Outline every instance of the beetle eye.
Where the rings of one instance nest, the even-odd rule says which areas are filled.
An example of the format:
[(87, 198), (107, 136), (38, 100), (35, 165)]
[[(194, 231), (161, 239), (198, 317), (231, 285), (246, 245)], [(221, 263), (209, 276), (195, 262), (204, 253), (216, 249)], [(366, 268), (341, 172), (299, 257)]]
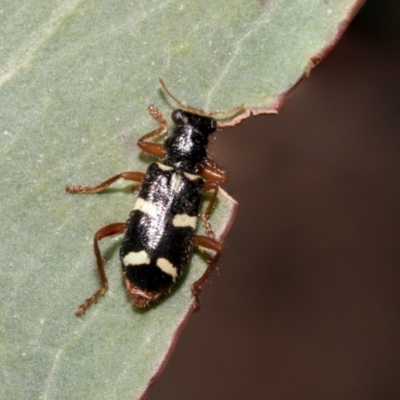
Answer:
[(175, 124), (184, 124), (187, 119), (184, 114), (184, 111), (180, 109), (177, 109), (173, 111), (171, 115), (171, 118)]

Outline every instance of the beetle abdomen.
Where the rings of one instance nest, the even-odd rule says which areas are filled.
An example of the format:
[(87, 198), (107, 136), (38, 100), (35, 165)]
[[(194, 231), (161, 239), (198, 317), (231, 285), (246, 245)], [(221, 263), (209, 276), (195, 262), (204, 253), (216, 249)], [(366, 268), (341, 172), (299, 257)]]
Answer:
[(192, 240), (197, 224), (197, 219), (204, 183), (203, 179), (199, 176), (176, 170), (172, 167), (159, 163), (154, 163), (149, 166), (139, 194), (126, 224), (124, 239), (121, 249), (120, 254), (124, 275), (133, 286), (147, 292), (158, 292), (167, 290), (183, 273), (183, 269), (187, 264), (192, 248)]

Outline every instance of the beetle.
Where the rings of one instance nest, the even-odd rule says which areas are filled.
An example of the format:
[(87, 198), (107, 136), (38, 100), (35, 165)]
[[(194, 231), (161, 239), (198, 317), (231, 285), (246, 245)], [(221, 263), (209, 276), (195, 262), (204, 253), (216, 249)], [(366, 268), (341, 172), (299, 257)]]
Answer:
[[(200, 308), (200, 294), (205, 283), (216, 264), (222, 252), (222, 243), (218, 241), (209, 222), (209, 217), (218, 195), (219, 183), (227, 181), (228, 175), (208, 155), (207, 147), (210, 135), (224, 125), (212, 117), (217, 114), (237, 114), (244, 109), (243, 104), (228, 111), (207, 113), (202, 110), (187, 106), (171, 94), (164, 81), (160, 78), (160, 82), (164, 90), (181, 107), (172, 112), (171, 118), (175, 125), (172, 134), (166, 138), (163, 144), (152, 141), (168, 132), (168, 124), (159, 110), (153, 104), (148, 107), (149, 114), (160, 124), (158, 128), (140, 138), (137, 144), (140, 149), (160, 159), (149, 165), (145, 174), (141, 172), (123, 172), (95, 186), (67, 185), (65, 191), (71, 194), (88, 194), (101, 192), (120, 178), (140, 183), (140, 190), (128, 219), (125, 223), (113, 223), (98, 230), (94, 236), (94, 251), (101, 283), (99, 289), (82, 303), (76, 311), (76, 315), (80, 316), (107, 291), (108, 283), (98, 242), (107, 237), (124, 233), (120, 253), (120, 257), (126, 288), (134, 305), (141, 308), (146, 306), (169, 290), (182, 275), (194, 246), (212, 250), (214, 254), (205, 272), (191, 287), (192, 294), (194, 298), (194, 311)], [(201, 200), (204, 192), (212, 192), (207, 206), (200, 216), (207, 235), (197, 235), (196, 230)]]

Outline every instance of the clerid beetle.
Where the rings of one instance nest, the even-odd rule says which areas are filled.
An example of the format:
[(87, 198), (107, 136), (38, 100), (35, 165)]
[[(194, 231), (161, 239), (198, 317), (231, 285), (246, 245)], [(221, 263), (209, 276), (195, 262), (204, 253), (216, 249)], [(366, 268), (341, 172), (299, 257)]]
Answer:
[[(71, 194), (100, 192), (120, 178), (140, 183), (140, 191), (126, 223), (114, 223), (101, 228), (94, 236), (94, 251), (101, 282), (100, 288), (80, 306), (76, 312), (77, 317), (83, 315), (90, 305), (98, 300), (105, 292), (108, 284), (99, 247), (99, 241), (113, 235), (124, 234), (120, 255), (126, 288), (134, 305), (138, 307), (144, 307), (161, 296), (182, 276), (194, 246), (211, 250), (215, 253), (204, 274), (191, 286), (195, 309), (199, 309), (200, 303), (199, 296), (206, 281), (215, 266), (222, 251), (222, 244), (217, 240), (208, 220), (217, 197), (220, 182), (228, 181), (227, 174), (208, 156), (207, 149), (209, 136), (225, 124), (213, 118), (218, 112), (208, 113), (185, 105), (172, 95), (161, 78), (161, 84), (165, 91), (181, 108), (172, 112), (171, 118), (175, 124), (173, 132), (162, 144), (150, 141), (167, 133), (167, 123), (159, 110), (151, 104), (147, 110), (159, 124), (159, 128), (143, 136), (137, 143), (140, 149), (156, 157), (160, 157), (160, 161), (151, 163), (148, 168), (146, 174), (139, 172), (127, 172), (121, 173), (96, 186), (67, 185), (65, 190)], [(195, 233), (202, 196), (204, 192), (211, 192), (209, 203), (200, 217), (207, 235), (202, 236)], [(224, 113), (237, 114), (245, 108), (241, 105)]]

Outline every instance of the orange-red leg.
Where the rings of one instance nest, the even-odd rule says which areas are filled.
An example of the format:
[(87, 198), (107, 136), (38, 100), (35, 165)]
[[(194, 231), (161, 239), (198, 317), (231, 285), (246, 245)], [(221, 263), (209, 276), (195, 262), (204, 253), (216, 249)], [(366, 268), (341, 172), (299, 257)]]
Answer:
[(100, 278), (100, 287), (92, 296), (88, 298), (80, 305), (75, 314), (78, 316), (82, 316), (90, 306), (98, 300), (105, 292), (107, 290), (108, 284), (107, 278), (105, 272), (102, 258), (98, 243), (101, 239), (118, 234), (124, 233), (125, 223), (115, 223), (107, 226), (97, 231), (94, 237), (94, 251), (96, 258), (97, 266)]
[(121, 178), (128, 180), (137, 182), (141, 183), (144, 180), (145, 174), (140, 172), (125, 172), (117, 175), (105, 181), (94, 187), (78, 185), (67, 185), (65, 189), (67, 193), (75, 194), (79, 194), (83, 193), (84, 194), (97, 193), (105, 189), (117, 180)]
[(199, 297), (205, 283), (214, 269), (222, 252), (222, 244), (216, 240), (207, 236), (203, 236), (195, 235), (193, 239), (193, 244), (202, 248), (213, 250), (215, 253), (214, 257), (211, 260), (205, 272), (196, 282), (192, 284), (191, 288), (192, 294), (195, 300), (194, 305), (194, 311), (198, 311), (200, 308), (200, 297)]
[(165, 149), (163, 144), (151, 142), (148, 142), (148, 140), (164, 135), (168, 129), (168, 125), (161, 112), (160, 112), (155, 106), (151, 105), (147, 108), (152, 117), (159, 123), (160, 127), (157, 129), (147, 134), (140, 138), (137, 144), (142, 150), (152, 155), (157, 157), (161, 157), (165, 155)]
[(200, 215), (204, 227), (209, 237), (216, 239), (215, 233), (214, 232), (209, 221), (209, 217), (214, 206), (215, 202), (217, 198), (219, 187), (218, 183), (210, 181), (206, 182), (205, 181), (204, 191), (213, 191), (210, 199), (206, 208), (202, 214)]
[(228, 176), (226, 172), (213, 160), (211, 158), (207, 158), (206, 160), (201, 163), (199, 172), (200, 174), (204, 179), (216, 182), (224, 182), (228, 181)]

